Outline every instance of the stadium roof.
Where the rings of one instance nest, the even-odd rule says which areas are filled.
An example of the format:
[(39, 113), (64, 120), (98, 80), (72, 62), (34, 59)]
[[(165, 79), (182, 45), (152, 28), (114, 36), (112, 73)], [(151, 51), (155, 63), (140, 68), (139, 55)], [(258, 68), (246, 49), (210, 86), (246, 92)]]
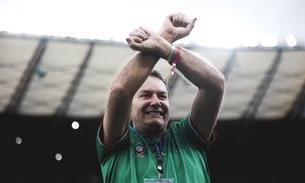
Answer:
[[(110, 84), (119, 66), (134, 52), (124, 44), (110, 41), (84, 40), (66, 38), (25, 36), (2, 33), (0, 37), (0, 112), (5, 113), (28, 115), (50, 115), (87, 117), (102, 116)], [(226, 90), (224, 102), (218, 119), (282, 119), (288, 117), (305, 118), (305, 47), (276, 47), (270, 48), (258, 47), (252, 48), (212, 49), (188, 44), (189, 49), (199, 53), (210, 60), (226, 77)], [(162, 59), (155, 68), (163, 74), (169, 82), (171, 93), (171, 116), (173, 120), (183, 117), (188, 113), (197, 88), (192, 85), (179, 74), (172, 76), (170, 72), (170, 66)]]

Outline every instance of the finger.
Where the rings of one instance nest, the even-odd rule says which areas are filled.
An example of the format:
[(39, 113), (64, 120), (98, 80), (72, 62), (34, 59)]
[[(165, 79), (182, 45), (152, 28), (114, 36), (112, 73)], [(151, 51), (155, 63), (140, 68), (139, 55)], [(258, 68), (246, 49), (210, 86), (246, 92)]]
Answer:
[(148, 33), (146, 28), (142, 26), (140, 27), (138, 28), (140, 29), (136, 29), (140, 32), (141, 32), (141, 34), (145, 36), (147, 40), (149, 37), (149, 33)]
[(143, 41), (144, 40), (138, 37), (132, 37), (133, 41), (137, 43), (142, 43)]
[(150, 30), (145, 27), (141, 26), (140, 29), (141, 30), (149, 37), (150, 35)]
[(192, 18), (190, 22), (186, 27), (186, 28), (190, 33), (193, 28), (194, 28), (196, 20), (197, 20), (197, 18), (193, 18), (193, 20)]
[(183, 23), (182, 21), (181, 27), (186, 27), (191, 23), (191, 19), (190, 19), (186, 16), (184, 16)]
[(172, 20), (172, 24), (176, 27), (177, 27), (178, 21), (178, 14), (174, 14), (176, 15), (173, 15)]
[(127, 39), (126, 37), (126, 40), (128, 44), (129, 45), (133, 44), (134, 40), (133, 42), (133, 38), (132, 40), (129, 36)]
[(177, 27), (181, 27), (183, 23), (184, 17), (185, 15), (181, 13), (180, 14), (179, 12), (178, 17)]
[(141, 43), (140, 44), (144, 41), (142, 39), (136, 36), (131, 36), (127, 38), (126, 37), (126, 42), (127, 40), (128, 44), (133, 44), (133, 42), (137, 43)]
[(146, 40), (147, 39), (147, 35), (145, 34), (146, 33), (141, 30), (136, 29), (135, 31), (134, 29), (134, 31), (130, 33), (130, 36), (134, 37), (138, 37), (143, 40)]
[(166, 17), (166, 18), (170, 20), (172, 23), (173, 18), (176, 14), (177, 13), (173, 13), (169, 15)]
[(173, 25), (176, 27), (180, 27), (182, 25), (184, 17), (184, 14), (180, 13), (178, 13), (174, 15), (173, 18)]
[(126, 40), (130, 48), (134, 50), (139, 50), (137, 49), (141, 48), (142, 44), (141, 46), (141, 43), (138, 43), (134, 41), (131, 37), (127, 37), (129, 38), (126, 38)]
[(173, 16), (176, 14), (172, 14), (168, 15), (164, 20), (164, 23), (167, 24), (172, 24), (173, 20)]
[(194, 19), (192, 19), (190, 24), (188, 24), (185, 28), (183, 27), (178, 27), (177, 29), (179, 33), (180, 31), (180, 34), (184, 37), (190, 34), (190, 33), (194, 27), (194, 26), (196, 19), (195, 17)]

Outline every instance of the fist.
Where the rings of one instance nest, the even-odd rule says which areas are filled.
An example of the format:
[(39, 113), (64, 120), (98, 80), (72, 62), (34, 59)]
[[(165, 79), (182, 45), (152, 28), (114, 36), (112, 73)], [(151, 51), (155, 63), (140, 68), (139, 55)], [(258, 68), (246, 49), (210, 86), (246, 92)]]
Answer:
[(166, 17), (164, 21), (163, 25), (160, 31), (159, 30), (159, 34), (167, 40), (172, 43), (176, 41), (189, 35), (194, 27), (195, 23), (197, 19), (195, 18), (190, 19), (185, 15), (181, 13), (175, 13), (177, 14), (172, 14)]
[(156, 52), (158, 48), (158, 43), (160, 40), (160, 36), (153, 32), (143, 27), (139, 27), (141, 28), (136, 29), (130, 33), (129, 37), (127, 38), (126, 39), (127, 42), (130, 48), (137, 51), (146, 52)]
[(166, 58), (171, 48), (171, 44), (159, 35), (152, 31), (143, 27), (139, 27), (141, 28), (136, 29), (130, 33), (129, 37), (126, 40), (130, 48), (137, 51), (144, 52), (148, 52), (155, 53), (161, 57)]

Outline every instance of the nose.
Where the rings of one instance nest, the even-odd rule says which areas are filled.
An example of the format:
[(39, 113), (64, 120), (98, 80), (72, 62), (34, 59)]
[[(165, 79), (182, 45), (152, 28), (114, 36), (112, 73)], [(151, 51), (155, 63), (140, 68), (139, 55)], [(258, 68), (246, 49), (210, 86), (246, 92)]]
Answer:
[(151, 98), (151, 103), (150, 104), (153, 108), (157, 108), (161, 106), (161, 103), (157, 95), (153, 95)]

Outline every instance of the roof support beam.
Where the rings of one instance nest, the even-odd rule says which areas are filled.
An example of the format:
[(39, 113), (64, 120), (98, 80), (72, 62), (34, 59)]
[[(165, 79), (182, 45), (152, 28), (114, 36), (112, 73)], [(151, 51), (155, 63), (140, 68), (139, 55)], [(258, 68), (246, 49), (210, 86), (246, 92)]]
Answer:
[(92, 42), (91, 42), (85, 58), (79, 68), (78, 72), (75, 76), (70, 87), (66, 93), (64, 99), (63, 98), (62, 103), (58, 108), (56, 114), (58, 118), (60, 118), (65, 117), (73, 100), (76, 93), (81, 82), (85, 72), (89, 64), (91, 56), (92, 56), (93, 49), (95, 44)]
[(237, 51), (234, 49), (232, 52), (230, 57), (227, 61), (227, 62), (226, 66), (222, 72), (225, 78), (228, 79), (229, 76), (232, 71), (234, 66), (236, 62), (236, 55)]
[(286, 119), (291, 119), (296, 120), (302, 118), (303, 115), (305, 118), (305, 80), (302, 87), (302, 88), (296, 100), (292, 106), (293, 106), (291, 110), (288, 113), (286, 117), (288, 118)]
[(271, 84), (275, 74), (276, 73), (281, 62), (282, 52), (282, 50), (277, 50), (277, 55), (272, 65), (269, 69), (265, 74), (265, 76), (257, 89), (256, 93), (253, 98), (250, 102), (248, 106), (249, 106), (245, 112), (243, 116), (244, 119), (249, 120), (250, 120), (254, 119), (257, 112), (265, 96), (270, 85)]
[(23, 73), (18, 85), (13, 93), (11, 101), (7, 104), (5, 111), (5, 113), (12, 114), (18, 113), (21, 104), (29, 87), (35, 73), (39, 64), (41, 61), (42, 56), (44, 53), (46, 48), (47, 40), (45, 39), (41, 39), (30, 61), (29, 62), (27, 67)]

